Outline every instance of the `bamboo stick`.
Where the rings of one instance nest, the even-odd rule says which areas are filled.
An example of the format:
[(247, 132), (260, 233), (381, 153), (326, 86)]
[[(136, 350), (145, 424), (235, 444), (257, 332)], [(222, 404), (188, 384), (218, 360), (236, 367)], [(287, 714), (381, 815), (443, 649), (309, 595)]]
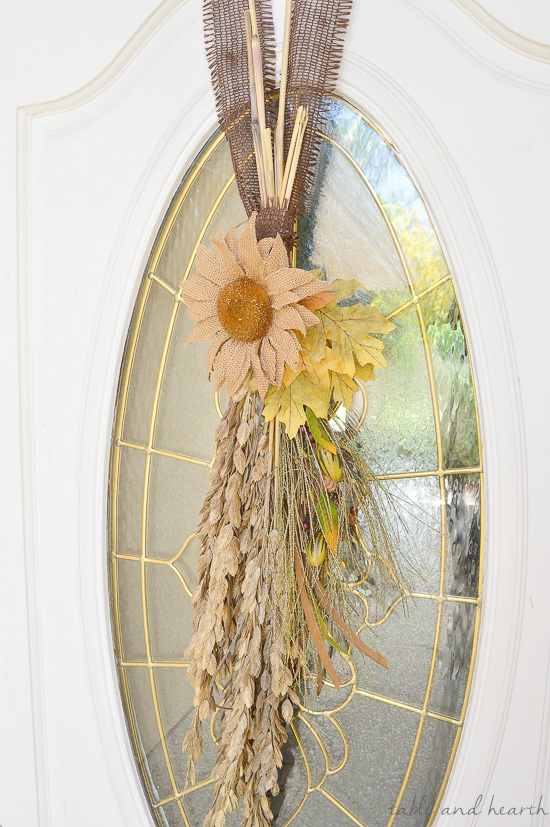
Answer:
[(251, 117), (251, 127), (259, 184), (261, 205), (264, 207), (277, 205), (282, 208), (287, 208), (290, 201), (297, 171), (300, 153), (308, 120), (307, 108), (303, 106), (298, 107), (292, 132), (288, 156), (284, 162), (284, 141), (286, 98), (292, 6), (292, 0), (286, 0), (285, 13), (285, 26), (278, 116), (272, 143), (272, 132), (266, 125), (264, 83), (261, 48), (257, 23), (255, 0), (248, 0), (248, 10), (244, 10), (250, 91)]
[(249, 8), (252, 39), (251, 41), (253, 64), (258, 112), (260, 130), (262, 134), (266, 127), (265, 114), (264, 80), (263, 75), (261, 46), (259, 36), (254, 0), (248, 0)]
[(307, 123), (307, 116), (306, 116), (300, 129), (296, 146), (289, 173), (288, 179), (285, 190), (283, 194), (283, 203), (286, 207), (290, 202), (299, 160), (302, 145)]
[(248, 62), (250, 93), (251, 115), (251, 127), (261, 200), (262, 204), (267, 204), (267, 186), (263, 160), (262, 141), (262, 136), (259, 116), (252, 44), (253, 37), (250, 11), (245, 10), (244, 13)]
[(276, 195), (280, 207), (282, 204), (282, 187), (284, 172), (284, 142), (286, 95), (288, 71), (292, 6), (292, 0), (286, 0), (285, 13), (285, 20), (282, 57), (280, 90), (279, 97), (278, 114), (274, 138), (275, 170), (275, 183)]
[(284, 208), (288, 205), (292, 192), (302, 144), (308, 119), (307, 110), (304, 106), (300, 106), (297, 112), (297, 116), (295, 121), (283, 179), (281, 204)]
[(282, 197), (286, 188), (290, 166), (291, 159), (293, 155), (299, 129), (299, 122), (302, 116), (303, 107), (300, 106), (297, 111), (290, 142), (289, 149), (286, 161), (281, 192)]
[(262, 144), (263, 159), (266, 178), (266, 193), (268, 205), (273, 207), (275, 200), (275, 183), (273, 163), (273, 151), (271, 133), (270, 128), (264, 128), (262, 135), (263, 139)]

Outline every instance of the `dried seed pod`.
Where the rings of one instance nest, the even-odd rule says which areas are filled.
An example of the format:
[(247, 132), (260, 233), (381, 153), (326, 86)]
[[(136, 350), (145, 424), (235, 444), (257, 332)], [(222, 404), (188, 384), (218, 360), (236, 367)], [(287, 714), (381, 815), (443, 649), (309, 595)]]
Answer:
[(317, 458), (321, 469), (324, 474), (335, 482), (339, 482), (341, 480), (343, 472), (342, 465), (338, 455), (330, 452), (321, 446), (317, 446)]
[(308, 560), (311, 565), (316, 567), (321, 566), (326, 558), (328, 548), (322, 532), (318, 532), (309, 542), (306, 548), (306, 552)]

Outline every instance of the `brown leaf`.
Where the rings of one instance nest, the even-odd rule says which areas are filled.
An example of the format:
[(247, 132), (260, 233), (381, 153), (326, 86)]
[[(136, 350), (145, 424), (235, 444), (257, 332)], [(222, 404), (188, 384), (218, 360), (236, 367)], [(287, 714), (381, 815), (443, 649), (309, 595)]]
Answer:
[(317, 310), (326, 306), (333, 300), (335, 295), (334, 292), (323, 291), (302, 300), (299, 303), (311, 311)]

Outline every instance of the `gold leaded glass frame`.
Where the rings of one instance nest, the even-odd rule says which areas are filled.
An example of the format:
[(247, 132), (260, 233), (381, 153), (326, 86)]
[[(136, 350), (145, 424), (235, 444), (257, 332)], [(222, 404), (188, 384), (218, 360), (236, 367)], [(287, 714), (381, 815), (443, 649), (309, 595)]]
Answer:
[[(160, 447), (155, 440), (167, 363), (182, 302), (178, 289), (158, 273), (158, 266), (181, 209), (210, 158), (225, 140), (219, 132), (202, 150), (174, 197), (156, 240), (136, 302), (125, 350), (117, 399), (111, 457), (109, 499), (109, 563), (113, 634), (121, 694), (130, 734), (141, 775), (157, 823), (165, 827), (167, 806), (180, 817), (178, 823), (193, 827), (185, 806), (186, 798), (209, 783), (207, 778), (184, 790), (176, 777), (166, 737), (157, 684), (157, 670), (186, 668), (184, 660), (155, 660), (151, 644), (147, 576), (151, 567), (165, 566), (175, 575), (188, 598), (192, 589), (178, 565), (195, 535), (190, 533), (176, 553), (164, 559), (147, 555), (153, 457), (161, 457), (209, 469), (213, 461)], [(325, 785), (328, 779), (342, 771), (349, 757), (349, 737), (337, 716), (357, 696), (404, 710), (417, 717), (416, 732), (406, 767), (386, 827), (397, 822), (415, 766), (427, 720), (447, 723), (455, 734), (430, 818), (425, 823), (432, 822), (447, 783), (459, 742), (471, 686), (480, 627), (484, 534), (484, 501), (481, 438), (475, 391), (472, 387), (479, 462), (452, 468), (446, 461), (437, 381), (424, 304), (448, 284), (457, 302), (451, 274), (446, 272), (425, 286), (415, 278), (398, 232), (385, 205), (357, 159), (334, 135), (323, 135), (325, 144), (341, 155), (358, 176), (375, 203), (393, 241), (407, 281), (408, 297), (386, 315), (395, 321), (408, 311), (416, 315), (422, 340), (430, 392), (437, 452), (437, 468), (379, 474), (383, 480), (434, 478), (439, 488), (441, 532), (439, 580), (436, 591), (412, 590), (408, 595), (416, 601), (429, 601), (437, 607), (432, 654), (423, 702), (413, 705), (359, 686), (353, 663), (349, 658), (350, 678), (343, 684), (350, 689), (341, 702), (324, 711), (302, 710), (291, 726), (308, 775), (306, 792), (284, 826), (295, 820), (311, 794), (317, 791), (358, 827), (370, 827)], [(448, 557), (446, 526), (449, 479), (474, 477), (479, 481), (480, 530), (479, 547), (479, 578), (475, 595), (450, 594), (446, 581)], [(163, 291), (172, 305), (160, 353), (152, 397), (146, 440), (136, 441), (126, 438), (124, 431), (136, 354), (152, 289)], [(475, 615), (468, 675), (459, 715), (447, 715), (429, 706), (442, 636), (443, 610), (451, 605), (471, 606)], [(138, 452), (144, 457), (139, 555), (127, 554), (119, 549), (121, 459), (123, 451)], [(142, 745), (138, 709), (128, 680), (132, 670), (146, 670), (159, 741), (172, 791), (170, 795), (159, 796)], [(121, 562), (127, 560), (139, 567), (139, 598), (145, 645), (145, 659), (126, 659), (124, 651), (124, 625), (119, 578)], [(233, 185), (235, 175), (229, 175), (214, 199), (191, 248), (182, 278), (190, 274), (198, 245), (206, 238), (212, 221)], [(343, 747), (342, 757), (334, 763), (315, 722), (322, 715), (338, 731)], [(321, 749), (325, 770), (314, 779), (304, 741), (304, 730), (309, 731)], [(346, 103), (346, 109), (356, 115), (389, 145), (377, 127), (363, 114)], [(386, 622), (403, 598), (393, 601), (383, 616), (368, 624), (373, 628)], [(215, 406), (221, 416), (220, 403), (216, 397)]]

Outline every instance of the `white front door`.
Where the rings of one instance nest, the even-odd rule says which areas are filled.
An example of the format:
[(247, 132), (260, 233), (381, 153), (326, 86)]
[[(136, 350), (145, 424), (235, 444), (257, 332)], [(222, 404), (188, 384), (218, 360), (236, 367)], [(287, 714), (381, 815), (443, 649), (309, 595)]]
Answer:
[[(110, 632), (106, 556), (106, 514), (108, 463), (115, 395), (124, 342), (139, 282), (156, 233), (176, 185), (216, 123), (203, 45), (200, 0), (85, 7), (59, 1), (55, 6), (12, 9), (14, 37), (6, 36), (10, 57), (3, 115), (9, 140), (3, 161), (17, 161), (17, 181), (7, 172), (5, 226), (19, 225), (7, 246), (2, 315), (9, 365), (5, 368), (4, 487), (5, 524), (1, 722), (0, 824), (4, 827), (150, 826), (151, 820), (133, 760), (118, 693)], [(484, 440), (486, 535), (484, 610), (473, 688), (461, 742), (441, 808), (459, 809), (450, 824), (544, 824), (550, 811), (550, 697), (547, 584), (550, 580), (545, 521), (548, 497), (546, 318), (550, 289), (547, 257), (550, 108), (550, 30), (547, 10), (532, 0), (518, 16), (518, 2), (478, 4), (472, 0), (356, 0), (338, 91), (378, 122), (406, 163), (430, 207), (453, 270), (469, 334)]]

